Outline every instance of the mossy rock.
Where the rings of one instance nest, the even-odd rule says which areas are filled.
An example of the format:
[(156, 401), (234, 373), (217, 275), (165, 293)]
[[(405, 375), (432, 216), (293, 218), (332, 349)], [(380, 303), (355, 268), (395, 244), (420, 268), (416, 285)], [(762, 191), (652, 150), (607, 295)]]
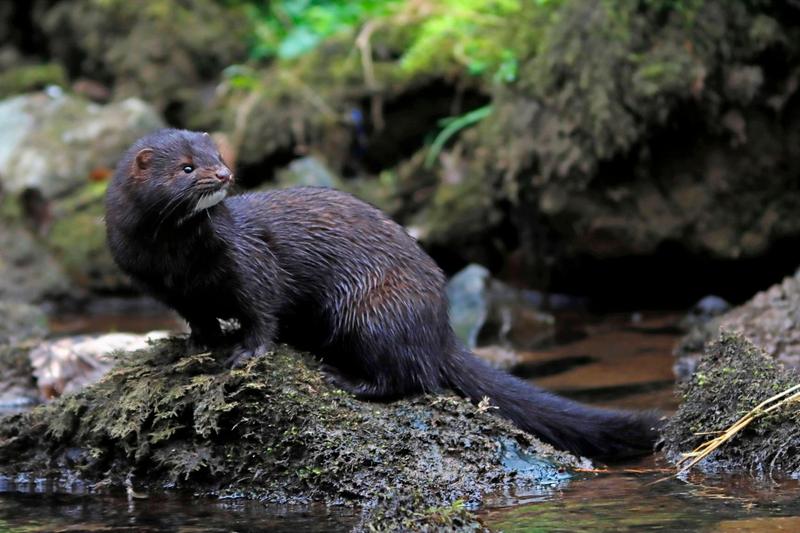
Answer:
[(39, 303), (45, 300), (62, 298), (76, 295), (76, 291), (65, 272), (38, 237), (23, 226), (19, 221), (0, 216), (0, 299), (9, 302), (15, 301)]
[(53, 207), (56, 217), (44, 237), (44, 242), (76, 285), (90, 290), (118, 290), (130, 287), (130, 281), (119, 269), (113, 259), (106, 243), (106, 233), (104, 219), (105, 206), (104, 201), (107, 182), (96, 182), (87, 184), (61, 200), (54, 202)]
[(10, 300), (0, 300), (0, 412), (5, 408), (14, 408), (34, 403), (39, 400), (29, 355), (30, 350), (48, 333), (47, 318), (42, 310), (35, 306)]
[[(237, 369), (224, 369), (211, 353), (187, 355), (185, 340), (171, 339), (155, 343), (151, 349), (116, 355), (117, 365), (96, 385), (24, 414), (7, 417), (0, 426), (0, 470), (6, 474), (27, 473), (61, 476), (71, 473), (86, 481), (120, 488), (131, 475), (135, 489), (155, 491), (170, 487), (206, 494), (251, 497), (279, 503), (306, 503), (314, 501), (373, 508), (391, 493), (416, 502), (414, 507), (391, 520), (404, 520), (422, 508), (454, 507), (449, 515), (460, 516), (457, 501), (475, 504), (483, 493), (518, 486), (558, 483), (568, 477), (561, 467), (578, 465), (576, 458), (552, 449), (493, 415), (453, 396), (427, 396), (385, 404), (361, 402), (327, 384), (314, 361), (284, 346)], [(379, 518), (367, 512), (367, 521)]]
[(59, 2), (47, 7), (36, 19), (40, 31), (44, 33), (54, 58), (65, 65), (72, 77), (80, 76), (112, 84), (116, 98), (135, 96), (143, 98), (160, 110), (179, 114), (180, 107), (198, 96), (203, 83), (215, 80), (223, 67), (246, 60), (246, 37), (250, 26), (241, 6), (227, 6), (212, 0), (156, 0), (144, 4), (115, 0), (75, 0), (68, 2)]
[[(732, 425), (744, 415), (763, 401), (800, 383), (800, 374), (786, 370), (777, 362), (738, 334), (723, 333), (717, 342), (708, 347), (692, 377), (681, 388), (682, 402), (677, 413), (668, 423), (664, 431), (665, 449), (669, 457), (675, 460)], [(705, 470), (716, 471), (750, 472), (766, 475), (781, 473), (796, 476), (800, 474), (800, 411), (794, 402), (768, 416), (758, 418), (698, 465)]]
[(17, 199), (27, 191), (35, 191), (46, 201), (69, 194), (86, 183), (90, 178), (110, 173), (125, 150), (139, 137), (163, 126), (163, 121), (147, 103), (133, 98), (107, 105), (99, 105), (66, 93), (52, 96), (44, 93), (32, 93), (0, 101), (0, 122), (7, 126), (0, 131), (0, 185), (4, 194)]

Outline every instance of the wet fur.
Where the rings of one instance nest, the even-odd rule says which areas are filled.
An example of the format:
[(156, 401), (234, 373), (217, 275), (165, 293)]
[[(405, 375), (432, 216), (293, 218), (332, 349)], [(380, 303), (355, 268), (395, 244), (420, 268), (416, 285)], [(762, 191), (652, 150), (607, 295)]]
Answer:
[[(214, 345), (220, 338), (218, 319), (236, 318), (241, 324), (242, 341), (235, 355), (238, 360), (267, 350), (278, 340), (309, 349), (322, 358), (338, 385), (365, 399), (384, 400), (450, 388), (476, 402), (489, 396), (501, 414), (547, 442), (581, 455), (612, 459), (651, 452), (655, 438), (654, 416), (587, 407), (547, 392), (490, 367), (459, 344), (449, 324), (444, 274), (403, 228), (375, 208), (341, 191), (304, 187), (239, 195), (193, 214), (198, 194), (190, 194), (191, 186), (171, 179), (180, 174), (165, 174), (179, 158), (189, 155), (209, 168), (220, 163), (209, 137), (185, 131), (164, 130), (139, 141), (121, 161), (107, 196), (108, 241), (117, 263), (150, 293), (176, 310), (189, 322), (195, 341)], [(137, 166), (137, 154), (148, 147), (154, 151), (144, 170)]]

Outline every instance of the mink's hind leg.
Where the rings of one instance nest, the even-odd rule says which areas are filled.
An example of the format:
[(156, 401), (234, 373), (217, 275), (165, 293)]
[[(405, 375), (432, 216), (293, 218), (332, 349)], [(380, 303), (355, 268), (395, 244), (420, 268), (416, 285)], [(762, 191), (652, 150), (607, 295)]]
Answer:
[(387, 401), (419, 394), (439, 391), (441, 387), (440, 365), (439, 360), (444, 351), (437, 338), (423, 327), (414, 327), (414, 322), (410, 321), (399, 326), (366, 328), (335, 349), (338, 356), (333, 358), (335, 365), (327, 364), (323, 367), (329, 382), (363, 400)]
[(369, 401), (389, 401), (404, 396), (401, 392), (393, 389), (385, 384), (354, 379), (346, 376), (336, 368), (330, 365), (323, 365), (321, 369), (326, 380), (333, 386), (354, 395), (357, 399)]

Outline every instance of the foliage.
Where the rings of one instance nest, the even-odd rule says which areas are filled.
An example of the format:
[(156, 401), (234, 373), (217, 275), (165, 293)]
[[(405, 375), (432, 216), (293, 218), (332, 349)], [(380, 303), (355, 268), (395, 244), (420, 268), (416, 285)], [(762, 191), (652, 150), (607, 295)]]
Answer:
[(258, 3), (245, 3), (254, 28), (250, 55), (257, 59), (276, 57), (280, 59), (294, 59), (314, 49), (327, 38), (346, 31), (352, 32), (369, 21), (382, 30), (404, 34), (398, 65), (401, 71), (410, 74), (455, 66), (473, 75), (486, 76), (496, 81), (506, 83), (516, 80), (520, 55), (535, 46), (536, 40), (530, 37), (537, 29), (510, 23), (524, 11), (533, 11), (543, 23), (562, 0), (534, 0), (528, 3), (521, 0), (423, 0), (408, 2), (397, 0), (358, 0), (350, 2), (338, 0), (284, 0), (264, 6)]
[[(406, 5), (405, 11), (400, 13), (401, 19), (416, 20), (417, 24), (413, 37), (401, 60), (401, 67), (408, 72), (427, 70), (443, 62), (455, 62), (474, 75), (487, 75), (497, 82), (513, 82), (517, 77), (517, 67), (522, 55), (526, 55), (536, 44), (537, 27), (522, 27), (516, 23), (523, 11), (545, 18), (561, 0), (536, 0), (529, 2), (518, 0), (435, 0), (419, 4), (411, 2)], [(524, 34), (524, 42), (517, 39)]]
[(458, 117), (451, 117), (441, 120), (440, 125), (444, 127), (431, 144), (425, 159), (425, 166), (430, 168), (441, 151), (449, 139), (465, 128), (474, 125), (490, 115), (492, 109), (490, 104), (471, 111)]
[(357, 25), (368, 18), (387, 14), (398, 0), (280, 0), (266, 5), (256, 1), (247, 5), (247, 12), (254, 24), (251, 54), (254, 59), (261, 59), (274, 56), (283, 59), (293, 59), (313, 49), (326, 38)]

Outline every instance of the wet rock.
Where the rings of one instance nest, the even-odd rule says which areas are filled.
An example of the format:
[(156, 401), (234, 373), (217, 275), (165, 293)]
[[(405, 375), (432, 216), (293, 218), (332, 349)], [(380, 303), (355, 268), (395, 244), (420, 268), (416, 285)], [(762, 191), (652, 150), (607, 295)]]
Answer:
[[(682, 402), (675, 416), (670, 419), (663, 434), (667, 456), (673, 460), (723, 431), (763, 401), (797, 384), (800, 378), (795, 370), (787, 370), (773, 358), (738, 334), (723, 333), (716, 342), (708, 347), (700, 360), (696, 371), (681, 387)], [(780, 472), (794, 476), (800, 475), (800, 428), (798, 424), (796, 403), (767, 416), (757, 419), (698, 465), (706, 471), (724, 471), (747, 472), (766, 475)]]
[(527, 349), (537, 347), (553, 338), (555, 321), (553, 316), (538, 309), (538, 305), (544, 303), (541, 295), (532, 291), (518, 290), (491, 278), (489, 271), (482, 266), (473, 264), (454, 275), (447, 285), (447, 293), (450, 304), (450, 321), (457, 335), (471, 350), (479, 345), (496, 345), (494, 349), (483, 350), (479, 353), (491, 355), (488, 359), (506, 369), (517, 361), (508, 348)]
[(686, 379), (694, 370), (706, 344), (716, 338), (720, 331), (738, 332), (770, 356), (790, 368), (800, 369), (800, 270), (794, 276), (785, 278), (783, 281), (756, 295), (748, 302), (721, 315), (699, 324), (694, 324), (686, 335), (679, 342), (674, 351), (676, 356), (675, 373), (679, 379)]
[(103, 480), (106, 485), (122, 487), (129, 478), (137, 492), (159, 491), (165, 487), (190, 488), (194, 493), (256, 498), (285, 504), (316, 501), (374, 508), (384, 496), (396, 490), (421, 496), (417, 509), (477, 503), (485, 492), (563, 482), (567, 475), (561, 468), (585, 464), (532, 438), (486, 410), (450, 396), (428, 396), (388, 403), (361, 402), (327, 384), (314, 361), (283, 346), (268, 356), (255, 358), (242, 368), (227, 370), (218, 361), (223, 354), (189, 354), (184, 340), (168, 339), (142, 351), (114, 355), (115, 365), (101, 382), (26, 413), (5, 418), (0, 426), (0, 471), (9, 475), (18, 473), (72, 475), (89, 484)]
[(488, 315), (488, 302), (486, 298), (487, 285), (490, 279), (490, 272), (482, 266), (473, 264), (466, 267), (451, 278), (447, 285), (447, 295), (450, 305), (449, 314), (451, 324), (457, 336), (470, 348), (476, 347), (480, 330), (485, 322)]
[(167, 332), (152, 332), (144, 335), (121, 333), (114, 333), (98, 335), (82, 335), (41, 342), (29, 352), (30, 362), (40, 395), (44, 399), (50, 399), (79, 390), (96, 382), (111, 368), (113, 363), (108, 354), (119, 351), (131, 351), (145, 349), (151, 341), (167, 337)]
[(163, 126), (163, 122), (149, 106), (140, 100), (130, 99), (103, 107), (63, 93), (55, 98), (41, 92), (0, 101), (0, 123), (5, 124), (0, 133), (0, 183), (5, 194), (18, 198), (24, 191), (35, 190), (46, 200), (58, 198), (84, 185), (101, 169), (114, 169), (119, 157), (130, 144), (144, 134)]

